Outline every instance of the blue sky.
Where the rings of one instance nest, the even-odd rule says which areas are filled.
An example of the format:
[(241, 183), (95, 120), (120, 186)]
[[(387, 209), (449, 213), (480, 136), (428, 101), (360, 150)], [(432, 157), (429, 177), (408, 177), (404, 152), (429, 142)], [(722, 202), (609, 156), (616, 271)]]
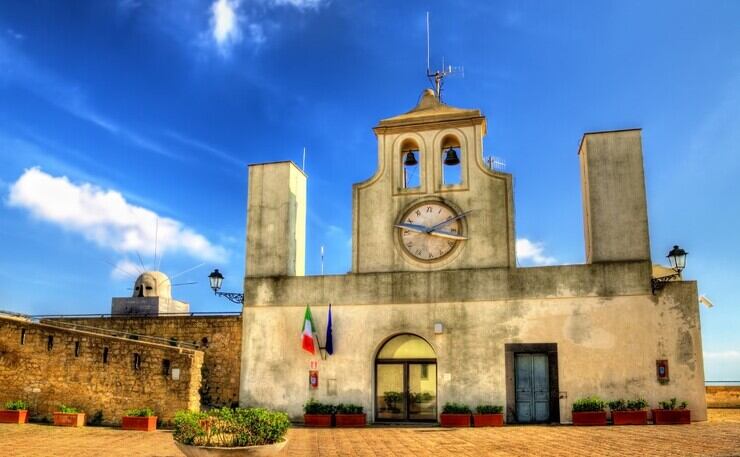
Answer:
[(109, 312), (110, 297), (130, 295), (131, 271), (153, 263), (155, 233), (161, 269), (171, 276), (197, 266), (172, 282), (199, 282), (175, 288), (175, 294), (197, 311), (238, 310), (235, 304), (212, 297), (205, 276), (216, 266), (226, 275), (224, 290), (239, 290), (244, 267), (246, 168), (247, 163), (290, 159), (300, 163), (302, 147), (307, 147), (308, 201), (307, 272), (320, 272), (319, 246), (326, 245), (326, 273), (344, 273), (350, 269), (351, 185), (374, 174), (377, 149), (371, 128), (379, 119), (410, 110), (425, 86), (425, 11), (432, 13), (432, 62), (465, 65), (465, 75), (448, 80), (445, 96), (450, 105), (479, 108), (489, 117), (485, 153), (503, 158), (515, 179), (516, 226), (521, 265), (584, 262), (577, 145), (586, 131), (642, 127), (653, 259), (661, 259), (676, 242), (690, 252), (685, 277), (699, 280), (700, 291), (717, 305), (701, 311), (707, 380), (740, 380), (740, 308), (735, 290), (740, 276), (738, 237), (740, 214), (736, 177), (740, 172), (740, 35), (738, 2), (476, 2), (276, 0), (5, 2), (0, 6), (0, 293), (0, 308), (36, 314)]

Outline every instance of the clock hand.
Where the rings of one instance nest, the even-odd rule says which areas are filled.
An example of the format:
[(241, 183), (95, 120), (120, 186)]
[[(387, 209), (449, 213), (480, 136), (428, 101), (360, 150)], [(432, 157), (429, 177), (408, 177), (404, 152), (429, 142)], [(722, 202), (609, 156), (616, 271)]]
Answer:
[(396, 224), (394, 225), (395, 227), (415, 232), (422, 233), (428, 233), (429, 229), (428, 227), (422, 225), (405, 223), (399, 223), (401, 224)]
[(430, 232), (434, 230), (439, 227), (441, 227), (456, 220), (466, 216), (468, 214), (472, 212), (474, 210), (468, 210), (452, 218), (446, 220), (429, 228), (428, 231)]
[(454, 233), (442, 230), (433, 229), (432, 231), (428, 232), (429, 235), (456, 240), (466, 240), (469, 238), (464, 236)]

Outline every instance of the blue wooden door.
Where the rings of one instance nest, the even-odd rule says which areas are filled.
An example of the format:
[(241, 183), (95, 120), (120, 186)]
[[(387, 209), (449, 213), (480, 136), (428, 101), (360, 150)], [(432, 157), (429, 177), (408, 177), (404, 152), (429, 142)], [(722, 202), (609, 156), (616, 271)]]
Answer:
[(516, 354), (516, 414), (518, 422), (543, 422), (549, 420), (549, 394), (548, 361), (547, 354)]

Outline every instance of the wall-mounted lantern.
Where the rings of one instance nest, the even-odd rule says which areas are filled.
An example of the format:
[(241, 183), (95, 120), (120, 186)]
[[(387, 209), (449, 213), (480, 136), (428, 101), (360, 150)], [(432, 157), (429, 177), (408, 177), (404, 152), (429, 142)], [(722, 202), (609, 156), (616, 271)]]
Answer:
[(657, 278), (651, 278), (651, 287), (653, 295), (655, 295), (656, 291), (662, 289), (667, 282), (681, 278), (681, 273), (684, 269), (686, 265), (686, 258), (688, 253), (677, 245), (674, 245), (666, 257), (667, 257), (670, 263), (671, 267), (675, 272), (675, 273)]
[(221, 296), (226, 298), (234, 303), (243, 304), (244, 300), (244, 294), (240, 293), (222, 292), (218, 292), (221, 287), (224, 277), (217, 268), (213, 271), (208, 275), (210, 286), (216, 296)]

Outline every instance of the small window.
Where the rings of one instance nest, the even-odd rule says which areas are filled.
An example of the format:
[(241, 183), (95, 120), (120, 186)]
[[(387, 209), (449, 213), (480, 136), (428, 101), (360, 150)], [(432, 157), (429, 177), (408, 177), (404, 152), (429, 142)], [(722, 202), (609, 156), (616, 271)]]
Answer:
[(170, 346), (174, 346), (174, 347), (178, 346), (178, 342), (177, 338), (173, 337), (172, 336), (169, 340), (169, 342)]
[(171, 363), (169, 359), (163, 359), (162, 362), (162, 375), (164, 376), (168, 376), (170, 375), (170, 371)]
[(208, 338), (207, 337), (203, 337), (201, 341), (201, 346), (204, 348), (208, 348), (209, 342)]
[(102, 358), (102, 362), (105, 364), (107, 364), (109, 360), (109, 351), (108, 347), (104, 347), (103, 350)]
[(81, 346), (79, 341), (76, 341), (75, 343), (74, 356), (79, 358), (81, 350)]
[(53, 340), (53, 336), (49, 335), (47, 339), (47, 351), (51, 351), (53, 348), (54, 341)]
[(26, 329), (21, 329), (20, 340), (20, 345), (24, 345), (25, 344), (26, 334)]
[(402, 162), (402, 187), (405, 189), (420, 188), (420, 154), (418, 148), (408, 149), (402, 150), (401, 158)]
[(140, 354), (136, 353), (134, 353), (133, 356), (133, 369), (138, 371), (141, 367), (141, 358)]

